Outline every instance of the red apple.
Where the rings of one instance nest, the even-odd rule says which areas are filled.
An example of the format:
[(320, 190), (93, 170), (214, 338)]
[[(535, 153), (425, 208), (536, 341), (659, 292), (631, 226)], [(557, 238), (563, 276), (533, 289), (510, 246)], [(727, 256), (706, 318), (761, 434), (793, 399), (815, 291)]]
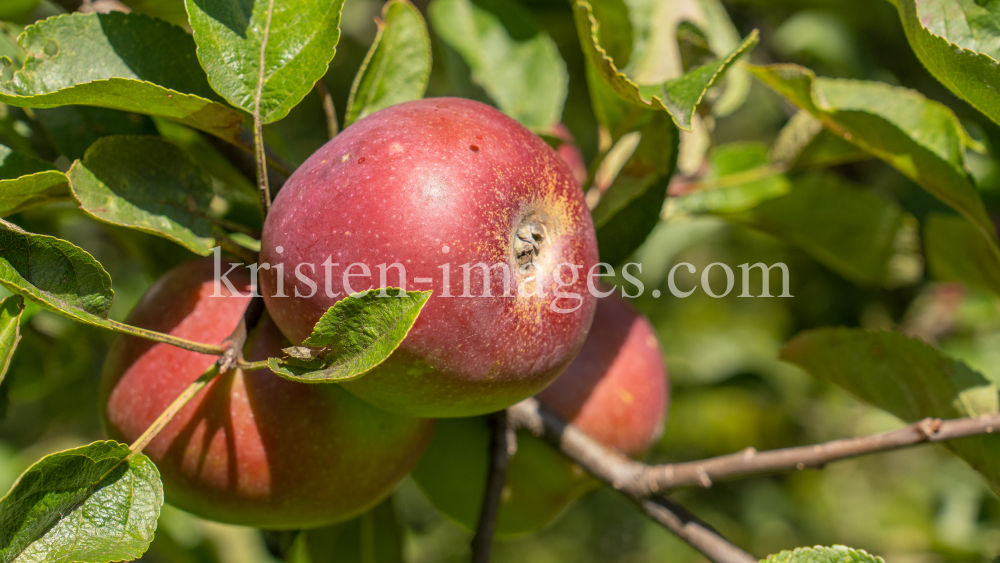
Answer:
[[(668, 402), (668, 376), (656, 335), (648, 319), (635, 311), (620, 297), (612, 295), (599, 300), (591, 331), (579, 355), (556, 381), (537, 396), (540, 402), (606, 445), (633, 456), (640, 455), (655, 443), (662, 433)], [(570, 502), (597, 485), (583, 470), (544, 443), (525, 432), (518, 432), (518, 451), (510, 461), (507, 482), (497, 523), (497, 533), (502, 536), (518, 536), (538, 530), (557, 517)], [(440, 421), (425, 455), (413, 473), (416, 481), (439, 511), (472, 530), (478, 518), (487, 473), (489, 433), (484, 417)]]
[[(594, 228), (581, 191), (565, 163), (543, 140), (494, 108), (466, 99), (438, 98), (410, 102), (384, 109), (356, 122), (311, 156), (289, 179), (277, 197), (264, 225), (261, 260), (271, 267), (261, 271), (261, 290), (275, 323), (295, 343), (305, 339), (323, 313), (346, 294), (384, 285), (434, 291), (408, 336), (386, 361), (344, 387), (372, 404), (391, 411), (431, 417), (467, 416), (496, 411), (538, 392), (557, 377), (577, 353), (592, 319), (595, 298), (587, 291), (587, 274), (598, 258)], [(483, 269), (494, 268), (485, 288)], [(505, 287), (503, 269), (508, 270), (509, 291)]]
[[(202, 517), (235, 524), (276, 529), (312, 527), (350, 518), (382, 500), (414, 466), (430, 438), (433, 422), (380, 411), (333, 384), (307, 385), (283, 379), (266, 369), (247, 373), (236, 370), (220, 375), (190, 401), (144, 450), (159, 468), (168, 502)], [(109, 353), (102, 380), (102, 415), (109, 436), (125, 443), (134, 441), (191, 382), (212, 365), (217, 358), (134, 337), (120, 336)], [(149, 290), (130, 315), (128, 323), (200, 342), (220, 344), (236, 327), (250, 299), (248, 276), (232, 273), (228, 278), (242, 295), (234, 295), (220, 284), (221, 296), (214, 297), (213, 261), (200, 259), (172, 269)], [(279, 354), (286, 342), (266, 315), (252, 335), (246, 349), (248, 359), (262, 359)]]

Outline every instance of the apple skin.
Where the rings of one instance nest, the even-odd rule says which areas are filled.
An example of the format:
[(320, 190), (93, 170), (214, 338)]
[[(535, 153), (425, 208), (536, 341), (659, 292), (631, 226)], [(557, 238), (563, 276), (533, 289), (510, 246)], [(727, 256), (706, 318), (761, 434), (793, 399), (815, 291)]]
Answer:
[[(408, 290), (434, 290), (407, 337), (387, 360), (358, 379), (342, 383), (346, 389), (382, 409), (426, 417), (460, 417), (497, 411), (540, 391), (560, 374), (576, 354), (590, 325), (596, 300), (587, 289), (587, 274), (598, 258), (594, 227), (581, 190), (565, 163), (544, 141), (498, 110), (468, 99), (432, 98), (396, 105), (359, 120), (313, 154), (284, 184), (265, 222), (260, 260), (272, 266), (260, 273), (261, 289), (273, 320), (293, 343), (303, 342), (323, 313), (346, 293), (343, 274), (352, 263), (366, 264), (372, 276), (350, 279), (351, 290), (400, 285), (398, 268), (389, 268), (383, 284), (377, 265), (399, 263), (405, 267)], [(481, 270), (474, 268), (466, 289), (461, 264), (505, 265), (512, 273), (510, 296), (506, 297), (501, 275), (493, 272), (489, 296), (484, 296)], [(562, 263), (578, 265), (576, 280), (562, 287), (563, 296), (556, 298), (558, 287), (553, 271)], [(447, 298), (442, 267), (447, 262), (450, 273)], [(572, 269), (563, 267), (561, 280), (570, 281)], [(539, 271), (543, 281), (531, 281)]]
[[(579, 355), (557, 380), (536, 397), (542, 405), (554, 411), (604, 444), (633, 456), (640, 456), (661, 437), (669, 400), (668, 375), (656, 334), (649, 321), (615, 294), (599, 299), (591, 331)], [(526, 432), (518, 431), (518, 452), (511, 458), (496, 531), (499, 537), (515, 537), (537, 531), (552, 521), (575, 499), (598, 486), (598, 482), (546, 443)], [(490, 434), (484, 417), (439, 421), (430, 445), (412, 476), (430, 500), (442, 513), (468, 529), (474, 529), (478, 519), (486, 480)]]
[[(357, 515), (382, 500), (415, 465), (432, 435), (433, 421), (387, 413), (370, 406), (334, 384), (309, 385), (282, 379), (267, 369), (245, 373), (235, 370), (220, 375), (194, 397), (144, 450), (160, 470), (167, 501), (198, 516), (227, 523), (274, 529), (295, 529), (330, 524)], [(101, 383), (101, 413), (109, 437), (127, 443), (134, 441), (180, 393), (215, 361), (215, 357), (129, 336), (119, 336), (109, 353)], [(228, 276), (242, 296), (233, 296), (222, 284), (223, 297), (214, 297), (212, 260), (195, 260), (171, 270), (148, 291), (129, 316), (130, 324), (206, 343), (220, 344), (237, 325), (249, 300), (249, 278), (233, 273)], [(276, 356), (287, 343), (265, 314), (244, 350), (250, 360)]]

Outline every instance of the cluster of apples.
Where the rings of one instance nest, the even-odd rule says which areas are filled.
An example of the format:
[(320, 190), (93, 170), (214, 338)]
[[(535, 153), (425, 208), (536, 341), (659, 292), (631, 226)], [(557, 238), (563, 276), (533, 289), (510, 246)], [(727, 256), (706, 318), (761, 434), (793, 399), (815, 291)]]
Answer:
[[(160, 470), (168, 502), (212, 520), (271, 529), (309, 528), (348, 519), (378, 503), (410, 472), (439, 510), (467, 527), (474, 526), (485, 484), (488, 436), (483, 416), (532, 396), (603, 443), (638, 456), (659, 438), (668, 404), (667, 378), (661, 351), (651, 324), (615, 295), (598, 300), (589, 289), (587, 274), (598, 259), (594, 227), (573, 169), (541, 139), (494, 108), (466, 99), (436, 98), (396, 105), (358, 121), (316, 152), (292, 175), (276, 198), (264, 226), (260, 262), (286, 266), (260, 270), (259, 288), (268, 311), (250, 334), (243, 352), (249, 361), (282, 355), (281, 349), (305, 340), (322, 314), (347, 293), (388, 284), (345, 270), (352, 265), (402, 264), (410, 286), (440, 281), (408, 335), (390, 357), (360, 378), (340, 384), (309, 385), (283, 379), (267, 369), (249, 372), (236, 369), (218, 376), (175, 416), (145, 450)], [(185, 388), (211, 366), (216, 357), (122, 335), (110, 351), (102, 379), (102, 414), (110, 437), (133, 442)], [(217, 283), (212, 259), (184, 263), (158, 280), (132, 311), (128, 323), (204, 343), (221, 344), (238, 324), (252, 297), (251, 277), (245, 268), (228, 274), (232, 287)], [(498, 525), (500, 534), (513, 535), (539, 529), (595, 483), (546, 444), (525, 434), (511, 463)], [(512, 281), (482, 275), (483, 291), (472, 294), (458, 264), (509, 264)], [(579, 265), (583, 275), (556, 278), (536, 275), (562, 264)], [(324, 273), (318, 282), (302, 273)]]

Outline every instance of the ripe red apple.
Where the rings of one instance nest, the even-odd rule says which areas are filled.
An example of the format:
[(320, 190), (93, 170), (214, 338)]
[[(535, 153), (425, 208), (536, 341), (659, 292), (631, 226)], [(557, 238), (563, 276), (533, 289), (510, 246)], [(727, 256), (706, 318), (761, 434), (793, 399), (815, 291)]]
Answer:
[[(635, 311), (620, 297), (613, 295), (599, 300), (591, 331), (580, 353), (563, 374), (537, 397), (540, 402), (606, 445), (634, 456), (640, 455), (655, 443), (662, 433), (668, 402), (668, 376), (656, 335), (648, 319)], [(570, 502), (596, 486), (597, 482), (554, 449), (525, 432), (518, 432), (518, 451), (510, 461), (507, 482), (497, 523), (497, 533), (502, 536), (518, 536), (538, 530), (557, 517)], [(478, 519), (487, 474), (489, 433), (484, 417), (439, 421), (428, 450), (412, 474), (416, 481), (439, 511), (472, 530)]]
[[(261, 271), (261, 289), (273, 320), (294, 343), (304, 341), (321, 315), (344, 295), (373, 287), (402, 285), (400, 270), (405, 270), (406, 289), (434, 291), (403, 344), (385, 361), (359, 379), (343, 383), (346, 389), (386, 410), (430, 417), (468, 416), (496, 411), (540, 391), (566, 367), (582, 345), (593, 314), (595, 298), (587, 291), (587, 274), (597, 260), (596, 236), (582, 193), (566, 164), (543, 140), (494, 108), (466, 99), (438, 98), (405, 103), (384, 109), (356, 122), (315, 153), (289, 178), (276, 199), (263, 228), (261, 259), (271, 267)], [(482, 270), (493, 267), (488, 281)]]
[[(200, 516), (229, 523), (274, 529), (314, 527), (350, 518), (382, 500), (414, 466), (430, 438), (433, 422), (380, 411), (333, 384), (307, 385), (283, 379), (266, 369), (247, 373), (235, 370), (218, 376), (177, 414), (143, 451), (158, 465), (168, 502)], [(114, 440), (133, 442), (187, 386), (214, 363), (215, 357), (124, 335), (115, 342), (106, 361), (101, 390), (101, 410), (107, 432)], [(149, 290), (130, 315), (128, 323), (200, 342), (219, 344), (234, 330), (250, 299), (248, 276), (231, 273), (228, 278), (242, 295), (235, 296), (221, 283), (222, 296), (214, 297), (213, 261), (200, 259), (172, 269)], [(278, 354), (287, 343), (265, 315), (246, 346), (247, 359), (262, 359)]]

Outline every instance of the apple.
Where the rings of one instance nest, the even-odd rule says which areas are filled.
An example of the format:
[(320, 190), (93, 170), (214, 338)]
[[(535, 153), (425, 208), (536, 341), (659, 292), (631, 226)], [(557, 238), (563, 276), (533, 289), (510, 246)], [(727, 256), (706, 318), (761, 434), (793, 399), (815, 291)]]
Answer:
[(408, 335), (386, 361), (343, 387), (365, 400), (385, 410), (427, 417), (462, 417), (497, 411), (540, 391), (557, 377), (576, 355), (590, 325), (596, 300), (587, 289), (587, 277), (598, 258), (593, 224), (580, 188), (566, 164), (542, 139), (494, 108), (468, 99), (432, 98), (391, 106), (356, 122), (314, 153), (285, 183), (268, 214), (262, 237), (260, 283), (267, 307), (277, 325), (292, 342), (302, 343), (324, 312), (347, 294), (383, 286), (434, 291)]
[[(605, 445), (638, 457), (655, 443), (662, 434), (668, 403), (668, 375), (656, 334), (649, 321), (615, 294), (599, 300), (590, 334), (578, 356), (556, 381), (537, 396), (541, 404), (579, 427)], [(598, 485), (597, 481), (545, 443), (526, 432), (519, 431), (517, 452), (510, 460), (507, 479), (497, 523), (497, 535), (507, 537), (523, 535), (540, 529), (553, 520), (575, 499)], [(466, 528), (473, 529), (478, 519), (486, 480), (490, 434), (484, 417), (439, 421), (430, 445), (413, 474), (415, 481), (440, 511)]]
[[(380, 502), (415, 465), (432, 434), (433, 422), (378, 410), (333, 384), (308, 385), (282, 379), (267, 369), (244, 373), (238, 369), (220, 375), (190, 401), (144, 450), (160, 470), (167, 502), (205, 518), (235, 524), (273, 529), (314, 527), (347, 519)], [(212, 365), (216, 357), (129, 336), (119, 336), (109, 352), (101, 383), (101, 412), (109, 437), (127, 443), (134, 441), (188, 385)], [(220, 283), (220, 294), (214, 297), (214, 263), (209, 259), (185, 263), (167, 273), (150, 288), (129, 316), (130, 324), (201, 342), (220, 344), (234, 330), (250, 300), (250, 277), (233, 272), (228, 277), (240, 294), (235, 295)], [(277, 355), (288, 343), (265, 315), (251, 335), (244, 352), (251, 361)]]

